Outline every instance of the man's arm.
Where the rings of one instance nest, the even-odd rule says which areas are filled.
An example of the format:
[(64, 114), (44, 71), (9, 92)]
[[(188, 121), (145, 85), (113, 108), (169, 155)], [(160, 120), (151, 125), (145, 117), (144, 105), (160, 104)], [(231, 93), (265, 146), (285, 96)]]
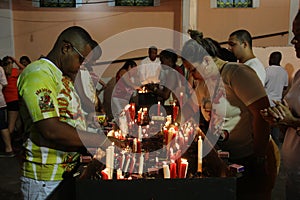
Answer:
[(40, 133), (41, 134), (39, 138), (31, 138), (37, 145), (44, 146), (55, 149), (59, 150), (68, 151), (78, 151), (84, 147), (93, 147), (97, 148), (98, 147), (107, 148), (113, 141), (118, 146), (120, 145), (120, 141), (113, 138), (108, 139), (104, 133), (90, 133), (85, 131), (81, 131), (71, 126), (66, 123), (59, 121), (59, 117), (53, 117), (55, 118), (50, 118), (35, 122), (35, 126)]

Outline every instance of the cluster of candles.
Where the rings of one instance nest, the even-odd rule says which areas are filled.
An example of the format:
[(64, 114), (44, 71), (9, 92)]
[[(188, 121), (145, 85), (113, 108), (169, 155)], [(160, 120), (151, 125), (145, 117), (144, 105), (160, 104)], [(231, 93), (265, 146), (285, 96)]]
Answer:
[[(175, 124), (168, 127), (164, 127), (164, 139), (165, 143), (166, 155), (165, 160), (161, 166), (159, 166), (158, 158), (156, 158), (156, 164), (155, 162), (156, 169), (163, 168), (164, 178), (186, 178), (188, 167), (188, 160), (180, 157), (186, 147), (194, 140), (194, 126), (192, 123), (188, 123), (180, 127)], [(141, 126), (139, 126), (139, 131), (138, 137), (133, 139), (132, 148), (123, 149), (120, 153), (115, 153), (115, 148), (113, 144), (106, 149), (106, 168), (101, 171), (102, 179), (113, 179), (113, 173), (114, 169), (117, 169), (116, 178), (119, 179), (124, 179), (126, 173), (130, 175), (137, 174), (141, 179), (143, 176), (144, 170), (147, 166), (144, 161), (149, 161), (149, 153), (142, 150), (142, 142), (143, 134), (141, 130)], [(203, 146), (202, 139), (199, 135), (198, 142), (198, 166), (197, 171), (202, 173)]]
[[(148, 137), (148, 132), (150, 123), (144, 128), (142, 128), (143, 121), (146, 115), (148, 118), (148, 112), (147, 108), (141, 108), (137, 113), (137, 119), (135, 119), (136, 115), (136, 107), (134, 103), (131, 103), (126, 106), (124, 110), (124, 115), (126, 116), (129, 132), (137, 132), (137, 137), (133, 138), (132, 147), (122, 151), (121, 153), (116, 153), (114, 145), (111, 146), (106, 149), (106, 168), (101, 171), (102, 179), (113, 179), (113, 170), (117, 168), (117, 179), (124, 179), (124, 173), (134, 174), (138, 170), (138, 175), (142, 176), (145, 165), (144, 161), (147, 161), (149, 153), (143, 152), (142, 145), (142, 139)], [(173, 106), (173, 113), (165, 118), (166, 122), (162, 129), (164, 136), (164, 148), (166, 152), (166, 156), (161, 168), (163, 168), (164, 178), (186, 178), (188, 167), (188, 160), (184, 158), (181, 158), (181, 155), (193, 141), (195, 136), (195, 126), (192, 122), (187, 122), (179, 127), (176, 121), (178, 115), (179, 107), (182, 107), (183, 93), (180, 93), (179, 106), (174, 101)], [(198, 172), (202, 172), (202, 152), (203, 146), (201, 136), (198, 139)], [(117, 137), (120, 139), (124, 138), (124, 133), (120, 130), (116, 131), (114, 130), (113, 136)], [(161, 102), (158, 102), (157, 107), (157, 117), (162, 117), (161, 108)], [(134, 130), (132, 129), (133, 125), (138, 125), (138, 128)], [(118, 162), (114, 164), (115, 158)], [(158, 167), (157, 163), (155, 167)]]

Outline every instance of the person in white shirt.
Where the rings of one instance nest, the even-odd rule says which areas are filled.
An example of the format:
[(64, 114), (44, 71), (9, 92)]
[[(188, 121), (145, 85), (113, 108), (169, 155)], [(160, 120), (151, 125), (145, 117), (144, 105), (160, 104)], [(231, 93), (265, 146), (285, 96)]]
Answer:
[[(277, 51), (270, 53), (269, 61), (269, 65), (266, 69), (266, 76), (265, 89), (267, 93), (270, 103), (271, 106), (275, 106), (274, 102), (272, 101), (282, 101), (282, 98), (288, 86), (288, 74), (287, 72), (280, 64), (282, 57), (282, 56), (281, 52)], [(279, 136), (280, 138), (280, 129), (277, 127), (272, 127), (271, 132), (271, 134), (273, 138), (277, 145), (281, 144), (280, 143)]]
[(138, 74), (140, 81), (141, 84), (144, 85), (150, 83), (158, 83), (159, 81), (159, 77), (161, 69), (160, 61), (157, 55), (158, 53), (157, 47), (153, 46), (150, 46), (148, 50), (148, 56), (141, 61), (141, 65), (138, 68)]
[(255, 71), (261, 81), (263, 86), (265, 85), (266, 73), (265, 68), (260, 60), (254, 55), (252, 47), (252, 38), (250, 33), (246, 30), (241, 29), (235, 31), (230, 34), (228, 41), (228, 49), (233, 53), (240, 63), (243, 63), (247, 65)]

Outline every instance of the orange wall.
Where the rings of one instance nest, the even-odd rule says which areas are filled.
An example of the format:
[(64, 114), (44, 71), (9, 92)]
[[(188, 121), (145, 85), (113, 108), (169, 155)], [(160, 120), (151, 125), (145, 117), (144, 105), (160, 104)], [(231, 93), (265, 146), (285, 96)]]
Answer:
[[(67, 27), (73, 25), (80, 25), (87, 29), (98, 42), (102, 42), (124, 31), (142, 27), (158, 27), (170, 29), (178, 31), (182, 31), (182, 0), (160, 0), (160, 6), (154, 7), (111, 7), (106, 4), (91, 4), (76, 8), (63, 9), (59, 8), (36, 8), (32, 7), (31, 1), (17, 0), (12, 0), (13, 4), (13, 23), (15, 55), (17, 58), (26, 53), (32, 60), (38, 58), (41, 54), (46, 55), (51, 48), (58, 34)], [(197, 13), (197, 29), (203, 32), (205, 36), (211, 37), (221, 42), (226, 41), (230, 33), (237, 29), (243, 28), (249, 30), (252, 36), (262, 35), (285, 31), (289, 31), (290, 0), (260, 0), (260, 6), (257, 8), (225, 8), (223, 9), (210, 7), (210, 0), (198, 0)], [(259, 47), (286, 47), (288, 43), (288, 35), (254, 40), (252, 46)], [(124, 58), (142, 56), (146, 55), (146, 49), (131, 49), (131, 51), (117, 56)], [(113, 76), (115, 71), (123, 64), (114, 64), (105, 75), (107, 77)], [(258, 50), (257, 56), (264, 60), (268, 60), (269, 51), (262, 54)], [(138, 36), (146, 40), (150, 36), (143, 34)], [(118, 49), (118, 43), (111, 47), (110, 50)], [(128, 47), (136, 41), (128, 41)], [(178, 40), (171, 38), (175, 44)], [(282, 55), (285, 56), (285, 49)], [(286, 53), (290, 53), (290, 48)], [(298, 62), (293, 65), (297, 66)]]
[[(257, 36), (285, 31), (289, 31), (290, 0), (260, 0), (260, 4), (258, 8), (210, 8), (210, 0), (198, 0), (198, 5), (197, 28), (204, 33), (204, 36), (212, 37), (213, 38), (220, 42), (227, 41), (229, 34), (235, 30), (243, 28), (248, 30), (253, 36)], [(253, 46), (287, 46), (288, 35), (287, 35), (255, 40), (254, 39)]]
[[(78, 25), (86, 28), (91, 35), (99, 42), (101, 42), (114, 35), (130, 29), (144, 27), (161, 27), (179, 31), (181, 28), (181, 0), (161, 0), (160, 6), (154, 7), (112, 7), (107, 5), (107, 3), (97, 4), (90, 4), (77, 8), (69, 8), (65, 9), (59, 8), (35, 8), (31, 6), (31, 1), (17, 0), (13, 0), (13, 23), (14, 31), (15, 53), (17, 58), (25, 54), (34, 59), (38, 58), (41, 54), (45, 55), (52, 47), (56, 38), (61, 31), (67, 27), (73, 25)], [(145, 56), (147, 51), (143, 51), (140, 56)], [(117, 45), (111, 48), (118, 48)]]

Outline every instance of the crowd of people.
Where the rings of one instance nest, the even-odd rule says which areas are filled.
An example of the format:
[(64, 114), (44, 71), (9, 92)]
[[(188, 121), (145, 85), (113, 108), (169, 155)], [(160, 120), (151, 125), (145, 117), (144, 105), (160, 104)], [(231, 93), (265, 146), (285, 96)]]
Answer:
[(0, 61), (1, 75), (1, 91), (0, 89), (1, 97), (1, 135), (4, 146), (3, 152), (0, 153), (0, 156), (7, 157), (11, 157), (15, 156), (12, 144), (12, 136), (18, 134), (15, 134), (19, 131), (23, 131), (20, 129), (22, 124), (19, 117), (19, 101), (17, 85), (17, 80), (19, 75), (22, 71), (31, 61), (28, 56), (23, 56), (18, 60), (15, 58), (10, 56), (6, 56)]
[[(128, 60), (118, 71), (111, 84), (104, 83), (93, 71), (92, 65), (101, 57), (102, 49), (86, 30), (78, 26), (71, 26), (61, 32), (48, 54), (32, 62), (27, 56), (23, 56), (18, 60), (8, 55), (1, 60), (0, 75), (0, 124), (2, 140), (4, 145), (3, 151), (0, 156), (15, 157), (11, 136), (17, 131), (21, 131), (24, 138), (24, 157), (22, 169), (21, 188), (24, 199), (46, 199), (60, 189), (65, 176), (76, 168), (80, 155), (88, 152), (89, 147), (106, 149), (113, 142), (119, 146), (124, 146), (124, 141), (106, 137), (101, 127), (93, 126), (93, 131), (87, 128), (95, 122), (93, 116), (97, 113), (107, 114), (109, 120), (117, 120), (119, 114), (132, 99), (132, 95), (144, 85), (148, 86), (149, 91), (157, 95), (162, 103), (171, 98), (177, 102), (179, 97), (173, 94), (178, 88), (184, 87), (184, 82), (188, 82), (191, 90), (182, 90), (186, 96), (195, 94), (198, 99), (192, 99), (182, 106), (183, 120), (188, 120), (193, 113), (200, 112), (199, 127), (206, 133), (212, 132), (219, 137), (216, 148), (230, 153), (229, 161), (246, 167), (243, 176), (237, 179), (237, 199), (270, 199), (278, 172), (280, 155), (287, 171), (286, 192), (287, 199), (300, 199), (300, 159), (296, 156), (300, 146), (300, 116), (298, 92), (299, 79), (296, 75), (288, 91), (288, 75), (280, 63), (283, 55), (277, 51), (270, 53), (269, 66), (263, 66), (262, 62), (255, 56), (252, 47), (252, 38), (249, 31), (242, 29), (231, 32), (228, 39), (228, 48), (223, 48), (212, 38), (206, 37), (200, 32), (189, 30), (191, 39), (185, 42), (179, 56), (173, 49), (164, 49), (158, 54), (158, 47), (152, 46), (148, 49), (148, 57), (143, 60), (140, 66), (133, 60)], [(295, 47), (297, 57), (300, 58), (300, 11), (295, 18), (293, 25), (293, 32), (295, 36), (292, 41)], [(103, 86), (105, 95), (102, 103), (96, 88), (97, 83)], [(281, 156), (278, 150), (282, 143)], [(182, 65), (177, 64), (180, 57)]]

